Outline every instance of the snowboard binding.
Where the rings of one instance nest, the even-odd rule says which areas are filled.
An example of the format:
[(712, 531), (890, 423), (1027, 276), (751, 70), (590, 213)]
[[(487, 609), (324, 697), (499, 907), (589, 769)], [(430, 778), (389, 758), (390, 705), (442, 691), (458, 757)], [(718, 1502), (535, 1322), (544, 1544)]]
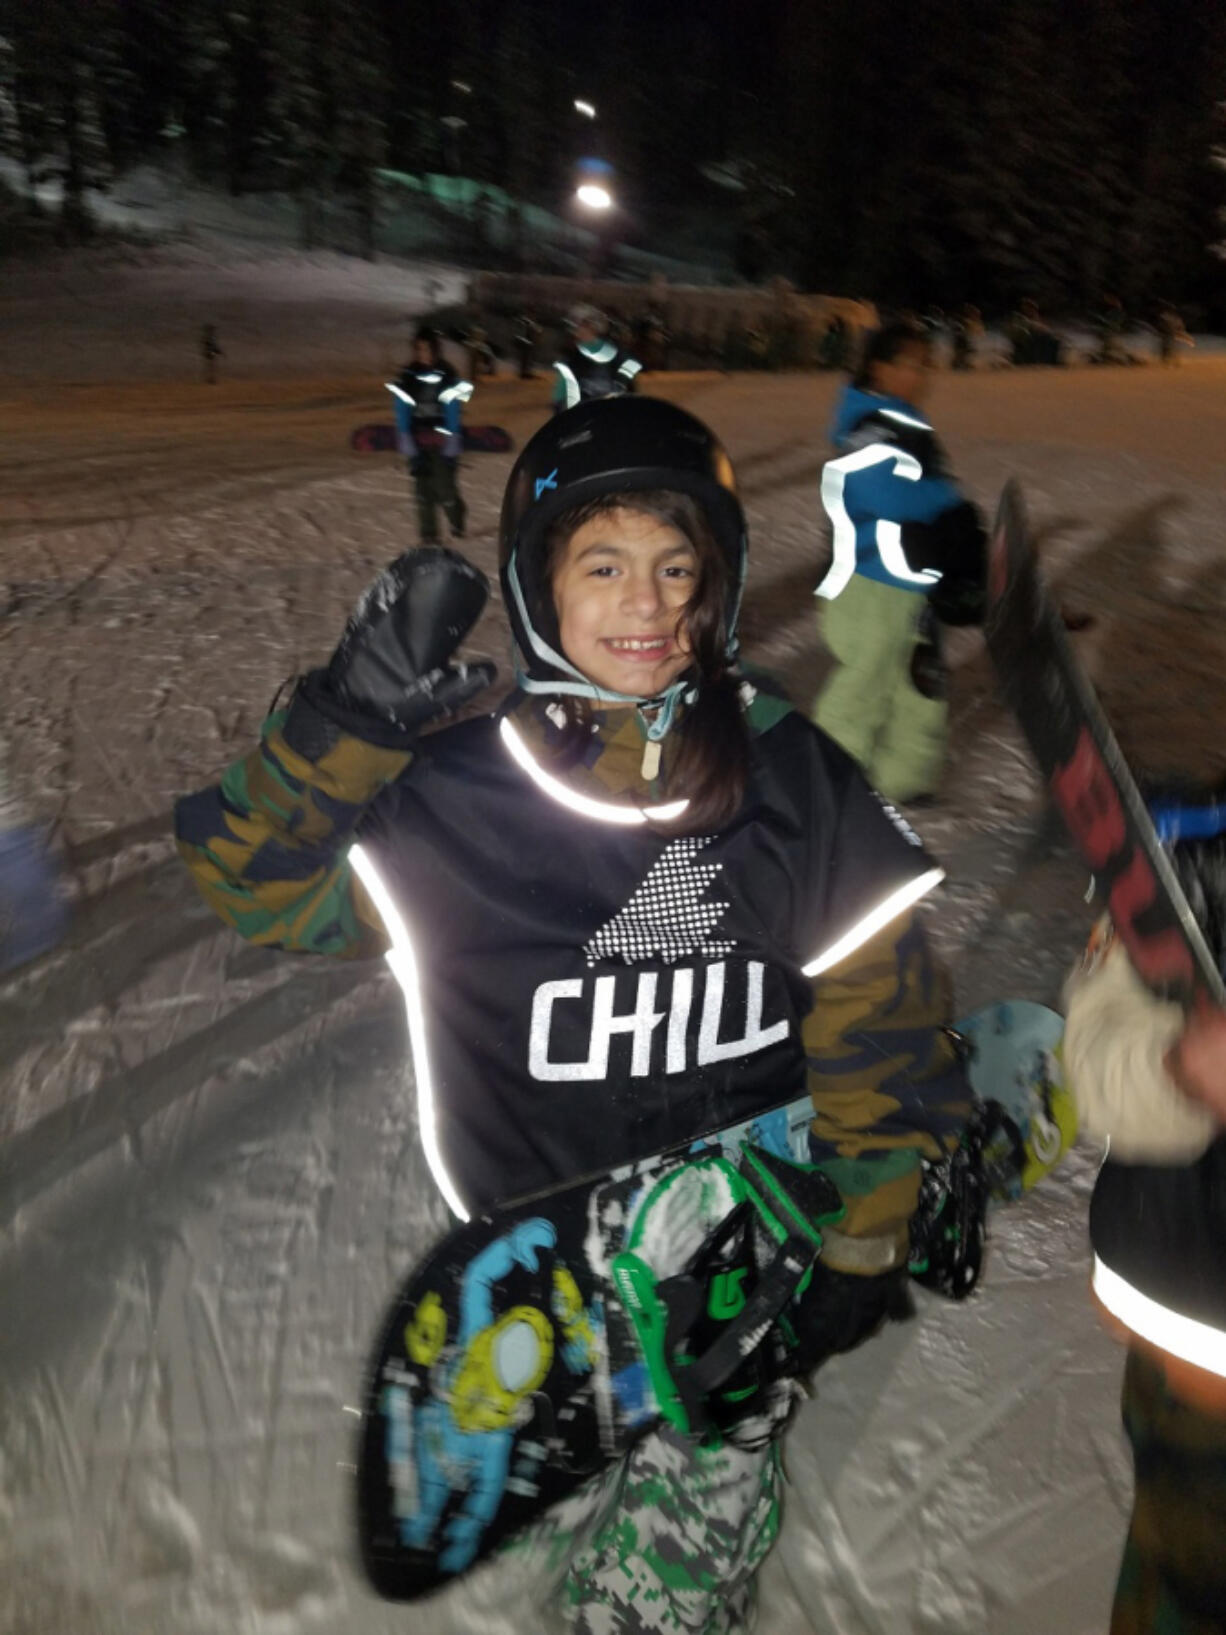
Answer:
[(938, 1160), (922, 1159), (919, 1201), (911, 1221), (908, 1272), (917, 1282), (957, 1301), (969, 1297), (981, 1274), (986, 1236), (987, 1199), (1006, 1187), (1007, 1178), (1020, 1176), (1025, 1156), (1020, 1134), (999, 1103), (976, 1100), (958, 1147)]
[[(741, 1446), (761, 1446), (779, 1434), (790, 1415), (796, 1341), (787, 1310), (803, 1297), (821, 1248), (821, 1226), (844, 1214), (837, 1191), (821, 1172), (752, 1146), (744, 1148), (739, 1169), (720, 1156), (693, 1161), (663, 1177), (641, 1203), (628, 1247), (611, 1261), (614, 1285), (637, 1339), (663, 1419), (683, 1432), (709, 1441), (730, 1440)], [(675, 1250), (677, 1243), (694, 1244), (678, 1271), (665, 1274), (661, 1251)]]

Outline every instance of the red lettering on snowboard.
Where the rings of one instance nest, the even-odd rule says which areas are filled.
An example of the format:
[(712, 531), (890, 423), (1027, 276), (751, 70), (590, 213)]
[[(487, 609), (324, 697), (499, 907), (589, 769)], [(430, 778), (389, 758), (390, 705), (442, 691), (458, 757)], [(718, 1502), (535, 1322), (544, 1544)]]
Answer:
[(1059, 807), (1091, 867), (1099, 870), (1124, 847), (1127, 837), (1126, 818), (1117, 791), (1090, 732), (1084, 725), (1080, 731), (1075, 749), (1066, 762), (1052, 774), (1051, 785)]
[(1108, 901), (1113, 920), (1139, 975), (1149, 984), (1168, 982), (1174, 978), (1191, 981), (1195, 973), (1192, 955), (1179, 931), (1170, 926), (1151, 933), (1141, 932), (1136, 923), (1137, 916), (1152, 905), (1158, 893), (1158, 882), (1150, 860), (1137, 849), (1128, 863), (1112, 882), (1108, 895)]
[(1195, 973), (1195, 961), (1180, 930), (1168, 925), (1151, 932), (1143, 931), (1136, 922), (1159, 898), (1159, 883), (1151, 861), (1138, 845), (1128, 854), (1129, 827), (1119, 793), (1090, 730), (1083, 725), (1068, 761), (1051, 775), (1052, 791), (1083, 855), (1096, 872), (1105, 874), (1111, 861), (1127, 857), (1111, 879), (1106, 895), (1112, 918), (1140, 977), (1148, 983), (1161, 985), (1174, 980), (1192, 981)]

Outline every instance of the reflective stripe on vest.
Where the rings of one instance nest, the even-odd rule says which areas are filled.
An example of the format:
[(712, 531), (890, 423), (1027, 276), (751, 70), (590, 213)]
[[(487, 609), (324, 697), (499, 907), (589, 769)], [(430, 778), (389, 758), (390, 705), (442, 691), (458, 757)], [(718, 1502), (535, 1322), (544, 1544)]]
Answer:
[(1162, 1351), (1215, 1375), (1226, 1377), (1226, 1332), (1202, 1321), (1185, 1316), (1143, 1293), (1095, 1255), (1092, 1278), (1094, 1292), (1108, 1312), (1134, 1334)]
[[(845, 481), (849, 475), (888, 461), (895, 462), (894, 475), (915, 482), (923, 475), (921, 463), (912, 455), (891, 445), (875, 444), (828, 462), (822, 473), (821, 499), (833, 527), (833, 556), (829, 570), (814, 593), (832, 601), (843, 591), (856, 570), (856, 526), (848, 514), (844, 500)], [(883, 564), (892, 576), (900, 582), (930, 587), (940, 580), (940, 572), (934, 569), (911, 570), (901, 544), (901, 526), (897, 523), (882, 519), (876, 523), (875, 542)]]

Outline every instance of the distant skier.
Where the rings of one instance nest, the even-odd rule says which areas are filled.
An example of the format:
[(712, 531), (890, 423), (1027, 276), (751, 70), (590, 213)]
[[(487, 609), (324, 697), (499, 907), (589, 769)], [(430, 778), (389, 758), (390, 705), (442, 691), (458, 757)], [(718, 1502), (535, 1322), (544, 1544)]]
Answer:
[(580, 303), (572, 309), (568, 321), (573, 343), (553, 365), (555, 376), (552, 404), (553, 412), (558, 413), (583, 401), (624, 395), (633, 391), (642, 365), (607, 336), (608, 322), (604, 313), (590, 304)]
[(931, 303), (919, 321), (929, 337), (933, 364), (938, 367), (943, 364), (951, 335), (951, 324), (948, 316), (943, 308)]
[(1033, 298), (1023, 298), (1009, 318), (1006, 329), (1011, 348), (1011, 361), (1018, 366), (1059, 366), (1064, 362), (1060, 339), (1041, 313), (1037, 303)]
[(817, 357), (818, 369), (842, 371), (848, 367), (852, 340), (849, 324), (841, 314), (835, 313), (829, 317), (819, 343)]
[(659, 306), (653, 304), (646, 311), (638, 323), (636, 345), (646, 371), (665, 372), (669, 367), (668, 350), (671, 339), (664, 313)]
[(832, 436), (836, 453), (822, 473), (821, 500), (833, 529), (833, 559), (816, 592), (824, 601), (822, 634), (837, 663), (814, 705), (814, 720), (859, 762), (870, 782), (892, 801), (909, 802), (935, 793), (944, 759), (948, 710), (941, 667), (931, 662), (937, 631), (928, 599), (940, 589), (939, 617), (950, 623), (973, 622), (979, 616), (985, 537), (979, 514), (950, 478), (946, 456), (921, 408), (931, 384), (931, 341), (922, 326), (898, 320), (869, 335), (859, 370), (837, 404)]
[(463, 333), (462, 341), (467, 353), (467, 367), (470, 380), (475, 381), (483, 376), (493, 376), (496, 372), (495, 359), (485, 326), (475, 317)]
[(1164, 366), (1171, 367), (1178, 365), (1178, 348), (1182, 346), (1192, 348), (1194, 343), (1178, 310), (1169, 303), (1164, 303), (1158, 312), (1156, 325), (1160, 361)]
[(514, 328), (514, 343), (519, 363), (519, 378), (523, 380), (535, 379), (535, 351), (540, 339), (541, 327), (528, 311), (523, 311), (516, 318)]
[[(1110, 1627), (1111, 1635), (1220, 1635), (1226, 1624), (1226, 1012), (1206, 1003), (1186, 1013), (1178, 1004), (1157, 999), (1142, 983), (1108, 921), (1102, 922), (1068, 987), (1064, 1058), (1084, 1131), (1110, 1145), (1090, 1206), (1095, 1295), (1129, 1341), (1122, 1410), (1136, 1465), (1134, 1502)], [(1215, 958), (1226, 958), (1226, 807), (1167, 811), (1168, 834), (1189, 822), (1198, 838), (1176, 841), (1170, 858)]]
[(390, 389), (394, 395), (399, 451), (405, 456), (416, 494), (421, 544), (438, 543), (438, 509), (441, 505), (449, 522), (453, 539), (465, 537), (466, 507), (458, 489), (457, 470), (462, 447), (461, 408), (472, 396), (472, 384), (460, 379), (455, 369), (441, 357), (437, 330), (422, 325), (415, 338), (410, 361)]
[(1100, 309), (1095, 317), (1095, 327), (1099, 340), (1098, 351), (1094, 361), (1103, 364), (1127, 364), (1134, 361), (1125, 344), (1125, 334), (1127, 327), (1127, 315), (1119, 295), (1109, 293), (1104, 296)]
[(205, 384), (216, 384), (217, 376), (217, 360), (223, 357), (224, 353), (217, 338), (216, 329), (212, 323), (205, 323), (202, 328), (200, 340), (200, 348), (203, 366)]
[(975, 366), (978, 350), (983, 338), (984, 330), (980, 308), (970, 303), (964, 303), (955, 314), (952, 325), (952, 344), (951, 367), (957, 371), (969, 370)]

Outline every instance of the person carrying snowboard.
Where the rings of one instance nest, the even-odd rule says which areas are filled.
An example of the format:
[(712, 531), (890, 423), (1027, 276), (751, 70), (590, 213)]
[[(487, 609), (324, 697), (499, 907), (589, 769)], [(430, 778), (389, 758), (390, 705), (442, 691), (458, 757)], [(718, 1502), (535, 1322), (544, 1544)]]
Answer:
[[(914, 907), (940, 878), (913, 833), (871, 790), (852, 760), (802, 716), (737, 670), (736, 622), (748, 553), (730, 460), (705, 424), (663, 400), (624, 398), (585, 404), (546, 423), (520, 455), (508, 483), (499, 531), (502, 591), (514, 638), (517, 684), (492, 713), (442, 727), (492, 679), (491, 668), (454, 658), (485, 600), (482, 575), (446, 549), (402, 555), (369, 589), (329, 662), (305, 676), (250, 755), (176, 809), (179, 847), (203, 894), (223, 919), (259, 945), (352, 958), (389, 952), (409, 999), (423, 1145), (439, 1189), (460, 1218), (675, 1146), (812, 1091), (811, 1149), (846, 1204), (796, 1317), (806, 1368), (859, 1341), (904, 1304), (910, 1231), (924, 1165), (956, 1149), (970, 1109), (969, 1092), (947, 1033), (947, 1003)], [(779, 1530), (778, 1420), (761, 1435), (745, 1423), (709, 1444), (660, 1428), (566, 1504), (566, 1539), (540, 1551), (557, 1614), (574, 1631), (729, 1631), (747, 1627), (755, 1572)]]
[(636, 379), (642, 368), (641, 363), (618, 346), (608, 335), (608, 320), (605, 314), (591, 304), (581, 303), (572, 308), (568, 321), (573, 343), (554, 364), (553, 413), (558, 414), (585, 401), (623, 395), (636, 390)]
[[(1220, 1635), (1226, 1627), (1226, 1012), (1206, 1002), (1189, 1011), (1154, 996), (1139, 977), (1107, 920), (1096, 931), (1081, 966), (1068, 981), (1064, 1058), (1083, 1130), (1109, 1144), (1089, 1212), (1096, 1295), (1115, 1328), (1126, 1331), (1128, 1350), (1123, 1389), (1123, 1416), (1136, 1467), (1133, 1505), (1110, 1625), (1111, 1635)], [(1166, 810), (1167, 833), (1192, 819), (1202, 838), (1176, 840), (1171, 864), (1217, 961), (1226, 957), (1226, 807), (1208, 812)]]
[(471, 398), (473, 389), (441, 355), (437, 331), (422, 325), (413, 341), (411, 359), (390, 389), (394, 395), (399, 451), (405, 456), (416, 494), (421, 544), (438, 543), (438, 509), (441, 505), (450, 525), (452, 539), (465, 537), (466, 507), (458, 488), (457, 471), (462, 447), (461, 408)]
[(931, 383), (931, 343), (924, 329), (910, 321), (886, 324), (868, 337), (859, 370), (838, 401), (832, 433), (835, 453), (822, 472), (821, 501), (834, 533), (832, 561), (816, 592), (824, 601), (822, 635), (836, 662), (814, 705), (813, 720), (859, 762), (869, 781), (891, 802), (912, 802), (936, 793), (945, 752), (948, 713), (942, 665), (932, 657), (938, 641), (933, 615), (955, 624), (980, 619), (985, 541), (979, 513), (949, 477), (947, 459), (922, 408)]

